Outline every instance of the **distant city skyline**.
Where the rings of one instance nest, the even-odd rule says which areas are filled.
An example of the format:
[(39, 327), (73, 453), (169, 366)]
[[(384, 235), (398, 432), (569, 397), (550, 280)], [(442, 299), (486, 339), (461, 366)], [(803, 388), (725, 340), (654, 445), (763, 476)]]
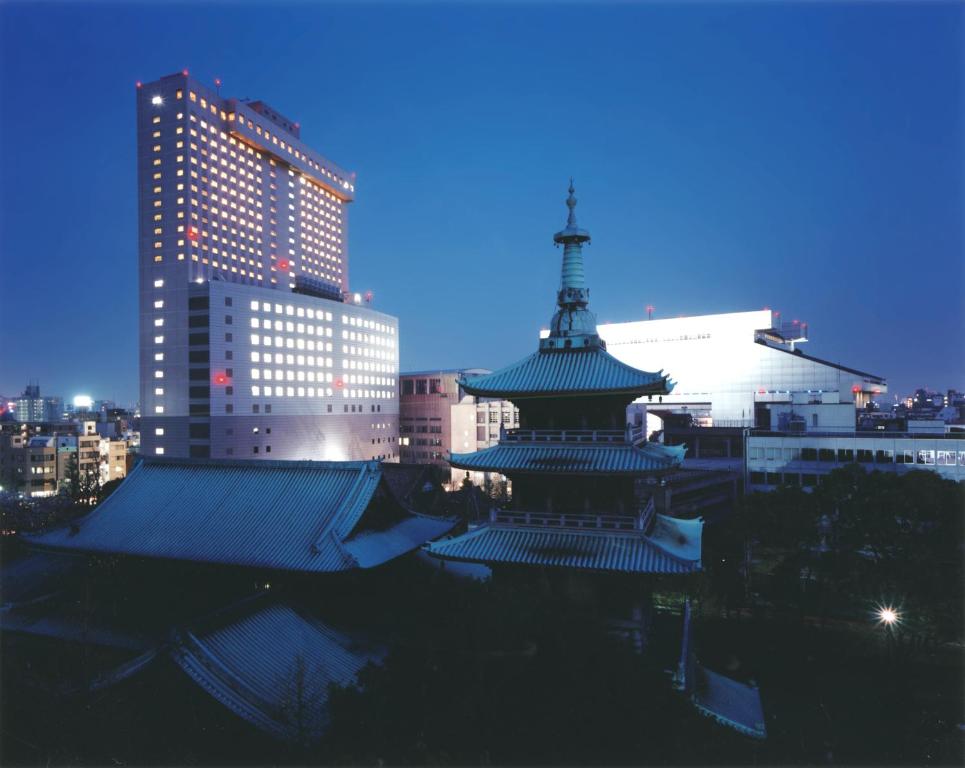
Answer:
[(592, 308), (603, 322), (656, 318), (772, 308), (810, 323), (809, 353), (887, 378), (890, 401), (918, 389), (965, 388), (963, 202), (962, 5), (827, 4), (780, 5), (459, 6), (347, 7), (197, 6), (184, 24), (185, 7), (8, 5), (0, 8), (0, 94), (9, 106), (0, 122), (0, 232), (5, 287), (0, 313), (4, 333), (0, 393), (11, 397), (37, 379), (44, 395), (88, 395), (126, 405), (137, 400), (137, 214), (134, 125), (135, 82), (185, 68), (202, 81), (224, 80), (224, 92), (264, 100), (305, 127), (305, 142), (357, 173), (359, 192), (352, 211), (352, 290), (375, 293), (374, 308), (400, 317), (401, 370), (476, 366), (496, 369), (530, 351), (554, 304), (545, 287), (558, 275), (560, 255), (547, 235), (563, 225), (566, 181), (575, 176), (581, 223), (595, 236), (586, 253)]

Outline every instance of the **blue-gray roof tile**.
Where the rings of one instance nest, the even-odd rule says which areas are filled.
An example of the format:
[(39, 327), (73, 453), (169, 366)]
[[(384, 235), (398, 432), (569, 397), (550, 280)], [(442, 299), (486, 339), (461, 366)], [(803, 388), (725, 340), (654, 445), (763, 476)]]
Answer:
[(583, 474), (640, 474), (679, 467), (683, 458), (683, 450), (656, 444), (647, 444), (643, 449), (627, 444), (573, 445), (551, 444), (501, 443), (486, 449), (468, 454), (452, 454), (449, 461), (453, 467), (477, 471)]
[[(66, 527), (26, 538), (31, 545), (61, 550), (183, 560), (305, 572), (330, 572), (375, 566), (414, 549), (452, 529), (455, 521), (412, 514), (399, 507), (397, 523), (366, 535), (365, 512), (383, 478), (379, 462), (308, 462), (151, 459), (143, 460), (113, 494), (87, 516)], [(345, 541), (354, 535), (355, 543), (347, 547)]]
[(588, 349), (554, 350), (541, 350), (516, 363), (486, 375), (463, 378), (460, 383), (465, 391), (479, 396), (512, 398), (516, 396), (535, 396), (553, 394), (566, 395), (624, 393), (636, 395), (669, 393), (674, 386), (662, 372), (652, 373), (636, 369), (618, 360), (601, 348), (593, 347)]
[(658, 515), (658, 527), (653, 536), (631, 531), (595, 531), (554, 529), (517, 525), (490, 524), (451, 539), (435, 541), (425, 546), (425, 552), (440, 559), (475, 563), (556, 567), (602, 572), (664, 574), (686, 574), (701, 570), (700, 551), (701, 522), (676, 520)]

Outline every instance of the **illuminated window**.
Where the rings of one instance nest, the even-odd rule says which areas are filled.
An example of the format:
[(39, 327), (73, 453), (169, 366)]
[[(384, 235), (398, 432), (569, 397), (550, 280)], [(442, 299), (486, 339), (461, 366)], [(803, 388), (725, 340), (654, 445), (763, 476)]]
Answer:
[(154, 378), (159, 379), (163, 378), (164, 374), (163, 370), (155, 370), (154, 373)]
[(161, 122), (161, 120), (160, 116), (156, 116), (152, 119), (152, 123), (155, 124), (157, 124)]
[(156, 387), (154, 391), (155, 396), (162, 396), (164, 395), (164, 391), (163, 387)]
[(156, 318), (154, 321), (154, 326), (157, 327), (162, 327), (164, 324), (164, 319), (162, 318)]
[(158, 344), (162, 344), (164, 341), (164, 335), (154, 336), (154, 343)]
[(164, 428), (162, 427), (156, 427), (154, 432), (156, 436), (164, 436)]
[(164, 305), (164, 301), (162, 300), (156, 300), (154, 303), (154, 308), (157, 309), (162, 309)]
[(164, 406), (160, 405), (156, 405), (158, 406), (155, 406), (155, 413), (158, 414), (163, 414), (164, 412)]
[(153, 284), (155, 288), (162, 288), (164, 285), (164, 280), (162, 279), (156, 279)]
[(156, 455), (163, 455), (164, 453), (164, 448), (160, 446), (156, 446), (155, 451)]
[(155, 353), (154, 358), (155, 362), (160, 362), (164, 360), (164, 354), (163, 352), (162, 352)]

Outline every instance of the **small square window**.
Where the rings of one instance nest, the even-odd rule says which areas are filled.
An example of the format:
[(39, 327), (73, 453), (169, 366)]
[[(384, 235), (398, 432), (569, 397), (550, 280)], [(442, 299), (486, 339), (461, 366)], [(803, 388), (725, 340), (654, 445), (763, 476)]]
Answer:
[(260, 406), (257, 404), (253, 404), (252, 407), (252, 412), (255, 413), (259, 413), (260, 411)]
[(225, 342), (229, 342), (229, 343), (233, 341), (233, 338), (232, 333), (228, 332), (230, 333), (225, 333)]
[(233, 405), (231, 404), (226, 404), (225, 407), (225, 413), (229, 414), (234, 412), (233, 411)]
[(232, 306), (232, 297), (225, 297), (225, 306)]

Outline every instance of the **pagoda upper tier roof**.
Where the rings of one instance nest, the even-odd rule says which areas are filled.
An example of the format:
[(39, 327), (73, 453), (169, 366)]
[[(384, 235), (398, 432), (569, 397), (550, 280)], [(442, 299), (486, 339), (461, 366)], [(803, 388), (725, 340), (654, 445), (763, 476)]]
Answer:
[(543, 349), (513, 364), (489, 374), (465, 378), (459, 381), (464, 390), (476, 396), (508, 398), (572, 395), (627, 394), (637, 396), (649, 394), (668, 394), (674, 385), (662, 371), (654, 373), (638, 370), (616, 359), (597, 344), (586, 348)]
[[(379, 462), (238, 461), (170, 459), (143, 459), (117, 490), (88, 515), (58, 529), (25, 538), (29, 545), (64, 551), (117, 554), (303, 572), (322, 573), (374, 567), (413, 550), (453, 529), (455, 520), (412, 513), (392, 496)], [(367, 514), (378, 493), (383, 500), (375, 514)]]
[(504, 473), (545, 473), (621, 475), (636, 475), (679, 468), (686, 450), (684, 446), (671, 447), (647, 442), (641, 449), (627, 443), (590, 445), (504, 443), (470, 454), (451, 454), (450, 463), (455, 468), (478, 471), (494, 471)]
[(635, 531), (615, 531), (547, 528), (538, 526), (503, 524), (489, 524), (450, 539), (436, 541), (426, 545), (425, 550), (429, 555), (442, 559), (474, 563), (535, 566), (617, 573), (678, 575), (691, 573), (701, 570), (701, 520), (683, 520), (658, 515), (650, 535)]

